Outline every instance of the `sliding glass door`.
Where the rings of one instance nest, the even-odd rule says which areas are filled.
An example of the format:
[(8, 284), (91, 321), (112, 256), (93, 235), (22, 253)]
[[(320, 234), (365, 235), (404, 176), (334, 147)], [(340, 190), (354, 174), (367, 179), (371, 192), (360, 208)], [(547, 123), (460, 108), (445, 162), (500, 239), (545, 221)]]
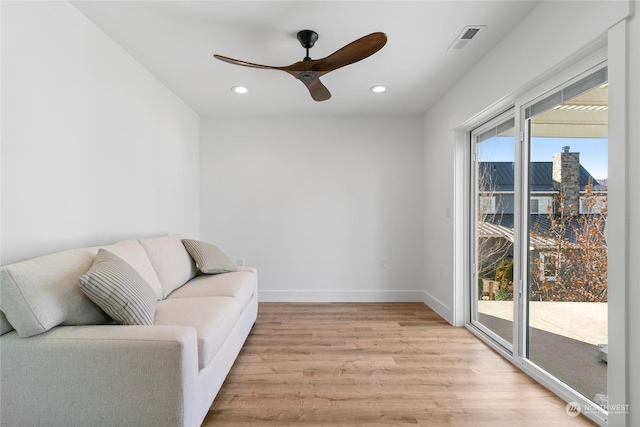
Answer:
[(472, 135), (473, 177), (474, 198), (472, 203), (473, 217), (472, 225), (474, 238), (473, 244), (472, 311), (472, 323), (509, 351), (513, 351), (513, 276), (514, 208), (514, 118), (511, 112), (502, 115), (473, 131)]
[(607, 67), (600, 66), (519, 105), (513, 110), (494, 118), (470, 132), (470, 253), (469, 306), (471, 327), (487, 340), (517, 361), (529, 372), (548, 386), (584, 405), (591, 405), (604, 414), (607, 403), (607, 346), (608, 336), (607, 313), (607, 253), (606, 230), (608, 184), (608, 100)]
[(527, 304), (527, 357), (533, 363), (592, 402), (604, 406), (607, 402), (607, 250), (605, 235), (608, 185), (607, 156), (608, 152), (607, 69), (603, 68), (538, 100), (524, 110), (525, 145), (528, 153), (527, 182), (528, 202)]

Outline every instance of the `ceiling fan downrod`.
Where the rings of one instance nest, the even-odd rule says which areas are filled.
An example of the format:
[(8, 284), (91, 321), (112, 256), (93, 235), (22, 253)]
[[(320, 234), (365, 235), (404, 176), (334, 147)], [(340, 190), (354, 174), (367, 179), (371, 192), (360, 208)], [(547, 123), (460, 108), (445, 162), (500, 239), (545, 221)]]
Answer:
[(301, 44), (306, 50), (306, 55), (303, 60), (303, 63), (305, 63), (304, 71), (298, 73), (296, 77), (300, 80), (305, 81), (312, 81), (318, 78), (316, 73), (307, 70), (306, 62), (311, 60), (309, 53), (309, 49), (313, 47), (315, 43), (318, 39), (318, 34), (311, 30), (302, 30), (297, 33), (297, 38)]
[(306, 50), (306, 55), (303, 61), (307, 61), (311, 59), (309, 55), (309, 49), (313, 47), (315, 43), (318, 39), (318, 34), (311, 30), (302, 30), (297, 33), (297, 38), (301, 44)]

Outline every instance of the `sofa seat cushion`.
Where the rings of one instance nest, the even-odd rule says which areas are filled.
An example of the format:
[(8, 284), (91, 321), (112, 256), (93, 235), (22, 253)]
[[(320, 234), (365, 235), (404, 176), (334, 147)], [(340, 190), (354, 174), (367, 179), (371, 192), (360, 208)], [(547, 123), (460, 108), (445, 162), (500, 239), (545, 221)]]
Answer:
[(156, 307), (155, 320), (155, 325), (180, 326), (194, 327), (197, 336), (199, 369), (203, 369), (209, 364), (224, 343), (240, 317), (241, 310), (236, 298), (220, 296), (216, 297), (180, 298), (166, 299), (158, 302)]
[(58, 325), (79, 325), (111, 323), (111, 319), (80, 290), (78, 278), (89, 270), (97, 252), (98, 248), (85, 248), (60, 252), (5, 266), (0, 269), (0, 308), (20, 337), (27, 337), (42, 333)]
[(241, 311), (247, 306), (257, 289), (257, 280), (256, 275), (251, 271), (236, 271), (236, 272), (213, 275), (198, 276), (170, 294), (168, 299), (202, 297), (219, 296), (232, 297), (237, 298)]
[(1, 310), (0, 312), (0, 335), (4, 335), (4, 334), (13, 330), (14, 330), (13, 326), (10, 323), (3, 312)]

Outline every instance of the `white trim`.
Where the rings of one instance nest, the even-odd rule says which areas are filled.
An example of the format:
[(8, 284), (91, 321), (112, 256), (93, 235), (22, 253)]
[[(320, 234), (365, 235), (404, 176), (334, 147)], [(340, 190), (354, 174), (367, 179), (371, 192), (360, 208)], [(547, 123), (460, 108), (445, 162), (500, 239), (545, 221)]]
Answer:
[[(482, 213), (491, 214), (495, 214), (496, 212), (496, 197), (494, 196), (481, 196), (480, 194), (479, 199), (479, 209)], [(487, 210), (486, 206), (485, 206), (483, 210), (483, 205), (489, 205)]]
[[(521, 356), (526, 352), (526, 343), (527, 321), (528, 317), (527, 292), (524, 286), (525, 280), (528, 274), (525, 257), (530, 255), (528, 238), (524, 238), (524, 225), (527, 219), (525, 215), (528, 208), (528, 199), (521, 190), (514, 193), (514, 240), (516, 237), (516, 233), (520, 233), (516, 241), (521, 244), (514, 244), (514, 259), (513, 274), (514, 290), (513, 355), (512, 359), (513, 363), (521, 367)], [(528, 141), (529, 135), (529, 128), (521, 129), (524, 116), (524, 109), (516, 103), (515, 108), (516, 119), (515, 124), (515, 131), (522, 135), (520, 142), (516, 144), (515, 159), (522, 159), (522, 161), (516, 161), (514, 169), (514, 190), (524, 188), (528, 179), (529, 173), (528, 150), (524, 148), (524, 141)]]
[(546, 96), (551, 92), (575, 82), (579, 80), (581, 75), (588, 74), (590, 70), (595, 70), (607, 61), (607, 48), (603, 47), (580, 61), (568, 67), (563, 71), (556, 71), (542, 80), (532, 89), (522, 94), (516, 103), (517, 108), (526, 108), (534, 104)]
[(454, 310), (450, 307), (434, 296), (427, 292), (423, 290), (422, 297), (422, 302), (434, 311), (440, 316), (448, 322), (454, 326), (463, 326), (461, 325), (455, 325), (454, 318)]
[[(453, 210), (453, 235), (454, 243), (452, 248), (453, 266), (452, 283), (453, 295), (450, 319), (442, 315), (444, 307), (439, 307), (440, 312), (434, 308), (425, 299), (425, 303), (454, 326), (460, 327), (464, 325), (469, 314), (466, 302), (468, 298), (467, 274), (468, 269), (464, 267), (470, 264), (467, 237), (469, 233), (470, 198), (467, 184), (470, 178), (470, 160), (468, 147), (470, 143), (470, 134), (465, 131), (457, 130), (452, 133), (454, 141), (453, 153), (454, 157)], [(435, 303), (432, 299), (431, 304)]]
[(522, 368), (517, 365), (512, 357), (512, 355), (509, 351), (497, 343), (487, 338), (486, 334), (475, 325), (471, 324), (466, 324), (464, 327), (477, 337), (483, 341), (491, 348), (504, 357), (510, 362), (520, 368)]
[(579, 198), (579, 214), (601, 214), (604, 204), (607, 200), (607, 195), (597, 195), (595, 194), (591, 197), (596, 199), (594, 206), (589, 210), (589, 206), (585, 206), (584, 203), (587, 198), (588, 197), (580, 195)]
[[(609, 49), (609, 169), (607, 238), (608, 252), (608, 302), (609, 306), (608, 331), (609, 348), (608, 365), (608, 391), (610, 404), (631, 404), (629, 397), (630, 378), (629, 327), (629, 284), (633, 282), (629, 278), (629, 188), (628, 184), (629, 170), (629, 113), (628, 36), (628, 22), (624, 20), (610, 29), (608, 39)], [(628, 426), (630, 421), (629, 414), (610, 414), (609, 425), (616, 426)], [(632, 402), (637, 405), (631, 411), (638, 411), (637, 402)], [(638, 360), (636, 353), (633, 360)]]
[[(529, 214), (543, 214), (554, 213), (553, 204), (553, 197), (551, 196), (533, 196), (531, 197), (530, 198), (530, 207), (532, 206), (531, 201), (535, 200), (536, 201), (538, 202), (538, 206), (536, 211), (531, 210)], [(545, 210), (544, 211), (540, 211), (540, 201), (542, 201), (547, 202), (545, 207), (543, 206)], [(550, 207), (551, 209), (550, 211), (545, 208)]]
[(370, 302), (423, 302), (423, 291), (413, 290), (373, 290), (351, 291), (319, 290), (266, 290), (260, 289), (259, 302), (359, 302), (363, 303)]
[(508, 357), (512, 357), (513, 347), (512, 343), (508, 341), (480, 322), (478, 321), (473, 321), (470, 325), (466, 325), (467, 329), (471, 330), (471, 329), (475, 328), (477, 333), (486, 340), (487, 336), (490, 340), (497, 348), (501, 348), (508, 356)]

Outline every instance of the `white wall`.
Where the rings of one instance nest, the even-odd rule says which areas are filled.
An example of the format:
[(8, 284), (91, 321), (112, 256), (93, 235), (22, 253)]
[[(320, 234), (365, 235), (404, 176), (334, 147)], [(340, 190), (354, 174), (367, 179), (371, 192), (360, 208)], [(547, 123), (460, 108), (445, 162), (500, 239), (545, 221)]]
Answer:
[[(239, 257), (259, 269), (261, 301), (422, 301), (422, 117), (361, 117), (293, 116), (255, 117), (203, 117), (201, 132), (202, 207), (201, 224), (202, 239), (220, 246), (234, 261)], [(380, 258), (387, 259), (387, 269), (380, 268)]]
[(72, 247), (103, 244), (126, 238), (181, 232), (188, 236), (199, 237), (199, 117), (146, 70), (70, 4), (66, 2), (2, 2), (2, 211), (1, 240), (3, 265), (38, 255)]
[[(444, 215), (443, 207), (451, 207), (459, 217), (463, 201), (459, 196), (456, 200), (456, 186), (463, 177), (460, 165), (456, 161), (456, 137), (454, 130), (473, 121), (476, 116), (487, 110), (492, 110), (497, 114), (518, 96), (530, 89), (537, 79), (580, 51), (606, 33), (610, 26), (628, 14), (629, 4), (624, 1), (557, 2), (553, 1), (542, 3), (435, 105), (425, 114), (424, 135), (424, 167), (436, 176), (449, 177), (435, 197), (439, 199), (437, 204), (425, 207), (425, 270), (437, 271), (442, 265), (443, 273), (439, 279), (425, 278), (426, 302), (449, 322), (460, 325), (464, 319), (461, 305), (462, 295), (456, 296), (454, 259), (460, 259), (459, 248), (453, 244), (459, 230), (454, 229), (455, 215), (449, 218)], [(440, 243), (433, 246), (433, 240)]]
[[(425, 272), (443, 265), (444, 269), (441, 279), (425, 277), (425, 302), (451, 323), (461, 325), (464, 320), (461, 280), (466, 273), (462, 262), (464, 203), (462, 188), (464, 177), (463, 143), (456, 129), (467, 129), (479, 123), (477, 115), (488, 112), (497, 114), (541, 81), (545, 74), (551, 74), (569, 58), (576, 62), (599, 37), (606, 36), (609, 30), (628, 14), (630, 3), (625, 1), (581, 2), (550, 2), (543, 2), (424, 116), (424, 168), (436, 175), (448, 177), (448, 185), (440, 186), (438, 194), (431, 193), (437, 202), (432, 213), (425, 204)], [(616, 179), (618, 189), (626, 189), (624, 195), (611, 193), (613, 199), (626, 199), (625, 212), (615, 213), (618, 218), (630, 218), (615, 225), (617, 238), (609, 245), (610, 254), (625, 271), (615, 271), (616, 277), (627, 278), (617, 282), (615, 294), (625, 293), (627, 312), (612, 310), (609, 324), (615, 328), (610, 334), (610, 348), (614, 347), (609, 367), (609, 402), (613, 404), (630, 403), (629, 414), (610, 414), (609, 425), (640, 426), (640, 370), (636, 362), (640, 351), (640, 334), (637, 308), (640, 304), (638, 255), (640, 236), (636, 219), (640, 203), (640, 178), (637, 165), (640, 160), (638, 119), (640, 115), (638, 78), (640, 54), (639, 25), (637, 16), (629, 21), (629, 46), (626, 55), (628, 70), (629, 103), (628, 107), (629, 127), (627, 140), (616, 143), (627, 144), (628, 164), (625, 172), (624, 148), (614, 146), (616, 164), (610, 165), (610, 185)], [(453, 219), (443, 216), (441, 206), (454, 207)], [(625, 64), (617, 58), (610, 68), (617, 67), (616, 76)], [(636, 13), (640, 3), (635, 1)]]

